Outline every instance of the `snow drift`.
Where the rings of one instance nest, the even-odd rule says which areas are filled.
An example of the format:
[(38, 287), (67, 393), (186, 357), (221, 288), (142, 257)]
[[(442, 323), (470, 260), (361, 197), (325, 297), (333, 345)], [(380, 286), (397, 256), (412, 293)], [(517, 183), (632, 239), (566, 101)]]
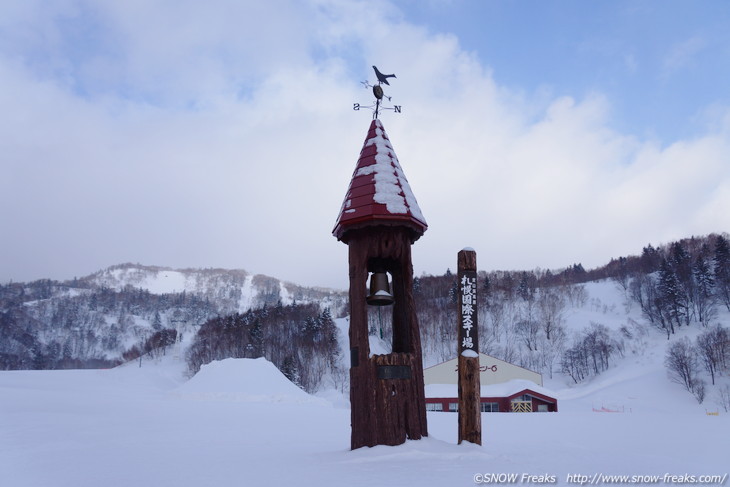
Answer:
[(323, 399), (317, 398), (308, 394), (290, 381), (270, 362), (264, 358), (250, 359), (231, 359), (212, 362), (201, 367), (200, 371), (187, 382), (176, 389), (172, 394), (185, 399), (241, 401), (246, 402), (291, 402), (300, 403), (311, 402), (327, 404)]

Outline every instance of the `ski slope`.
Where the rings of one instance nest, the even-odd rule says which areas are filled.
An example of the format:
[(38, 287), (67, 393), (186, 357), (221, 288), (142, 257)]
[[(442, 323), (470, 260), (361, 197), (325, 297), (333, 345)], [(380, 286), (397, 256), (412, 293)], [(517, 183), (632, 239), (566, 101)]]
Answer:
[[(583, 479), (578, 474), (608, 481), (599, 475), (660, 476), (656, 483), (666, 483), (664, 475), (726, 476), (730, 468), (726, 451), (730, 415), (709, 416), (687, 393), (658, 378), (652, 367), (617, 367), (587, 386), (554, 390), (560, 402), (560, 413), (527, 414), (483, 413), (483, 446), (456, 443), (457, 415), (452, 413), (428, 413), (429, 438), (395, 447), (380, 446), (349, 451), (350, 421), (348, 409), (298, 391), (266, 360), (231, 359), (211, 364), (187, 381), (182, 363), (169, 355), (159, 360), (129, 363), (111, 370), (23, 371), (0, 372), (0, 485), (11, 487), (248, 486), (290, 485), (343, 486), (468, 486), (499, 479), (509, 483), (509, 475), (517, 475), (513, 483), (537, 483), (541, 479), (557, 485)], [(624, 413), (594, 413), (591, 408), (606, 403), (627, 406)]]

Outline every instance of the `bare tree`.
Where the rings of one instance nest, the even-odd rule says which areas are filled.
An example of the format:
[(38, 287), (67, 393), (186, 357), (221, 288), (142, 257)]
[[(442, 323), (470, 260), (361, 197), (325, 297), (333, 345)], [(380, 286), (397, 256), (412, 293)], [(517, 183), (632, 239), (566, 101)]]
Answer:
[(699, 379), (695, 381), (693, 390), (691, 391), (694, 396), (700, 404), (704, 401), (706, 394), (706, 383), (703, 379)]
[(610, 277), (624, 293), (628, 294), (630, 278), (629, 266), (627, 264), (627, 260), (625, 257), (621, 257), (617, 260), (612, 259), (608, 266), (615, 266), (615, 273)]
[(657, 288), (658, 287), (650, 275), (644, 274), (634, 277), (629, 286), (631, 299), (638, 303), (644, 316), (649, 322), (653, 326), (665, 332), (668, 340), (674, 328), (666, 317), (664, 311), (663, 302)]
[(540, 353), (541, 367), (543, 371), (547, 370), (549, 377), (552, 379), (555, 364), (561, 357), (565, 349), (565, 344), (567, 337), (564, 327), (561, 326), (554, 329), (550, 340), (543, 338), (542, 342), (539, 349)]
[(730, 385), (726, 384), (718, 388), (717, 395), (717, 403), (722, 407), (723, 407), (726, 412), (730, 411)]
[(586, 377), (590, 376), (588, 364), (588, 358), (585, 349), (579, 346), (574, 346), (564, 351), (561, 360), (561, 368), (564, 373), (569, 376), (577, 383), (583, 381)]
[(566, 306), (566, 302), (563, 296), (554, 290), (541, 290), (538, 299), (538, 318), (540, 321), (547, 340), (551, 340), (556, 329), (561, 328), (564, 321), (564, 313)]
[(697, 351), (688, 338), (686, 337), (676, 341), (669, 346), (665, 358), (665, 366), (667, 367), (670, 380), (684, 386), (690, 392), (694, 392), (696, 385), (699, 380), (698, 376), (699, 368), (697, 357)]
[(696, 340), (696, 348), (698, 352), (701, 363), (710, 375), (714, 386), (716, 374), (719, 370), (725, 369), (728, 361), (728, 344), (730, 340), (730, 334), (728, 334), (728, 330), (719, 326), (717, 326), (701, 333)]
[(574, 340), (573, 346), (563, 352), (561, 362), (562, 371), (570, 376), (577, 383), (593, 375), (598, 375), (609, 367), (612, 356), (622, 353), (622, 344), (613, 338), (608, 328), (604, 325), (592, 322), (590, 328), (584, 330), (582, 334)]
[(515, 331), (529, 351), (536, 351), (538, 348), (538, 336), (540, 329), (539, 323), (536, 320), (528, 318), (520, 321), (515, 324)]

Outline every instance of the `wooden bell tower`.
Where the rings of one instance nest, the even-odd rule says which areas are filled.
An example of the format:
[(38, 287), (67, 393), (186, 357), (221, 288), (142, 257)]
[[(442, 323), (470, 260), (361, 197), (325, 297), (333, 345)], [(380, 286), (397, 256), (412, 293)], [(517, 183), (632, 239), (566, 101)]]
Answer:
[[(371, 124), (332, 235), (349, 246), (349, 279), (350, 321), (349, 338), (351, 357), (350, 382), (351, 420), (352, 424), (351, 449), (379, 445), (398, 445), (409, 439), (419, 439), (427, 434), (421, 343), (413, 295), (413, 278), (411, 246), (426, 230), (427, 226), (380, 120), (374, 119)], [(368, 302), (383, 305), (381, 310), (392, 312), (393, 340), (391, 353), (371, 356), (368, 335)], [(376, 294), (368, 287), (368, 281), (375, 273), (392, 275), (392, 290), (382, 286)]]

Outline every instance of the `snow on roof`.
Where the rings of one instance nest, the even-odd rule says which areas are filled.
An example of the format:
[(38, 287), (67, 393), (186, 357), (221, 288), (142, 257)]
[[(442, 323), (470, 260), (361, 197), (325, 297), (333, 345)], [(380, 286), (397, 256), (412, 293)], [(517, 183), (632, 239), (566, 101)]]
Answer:
[(349, 187), (338, 217), (333, 233), (339, 240), (349, 226), (365, 222), (380, 222), (384, 221), (402, 222), (416, 230), (419, 236), (425, 232), (427, 225), (387, 135), (380, 120), (376, 119), (372, 121)]
[(177, 395), (189, 399), (202, 399), (227, 400), (251, 402), (327, 402), (311, 396), (290, 381), (270, 362), (264, 358), (250, 359), (236, 359), (230, 358), (203, 365), (198, 373), (176, 390)]
[[(555, 398), (554, 393), (528, 380), (517, 379), (502, 383), (481, 386), (480, 397), (508, 397), (518, 393), (527, 389), (536, 393), (553, 398)], [(458, 398), (458, 384), (431, 384), (425, 386), (425, 398)]]

